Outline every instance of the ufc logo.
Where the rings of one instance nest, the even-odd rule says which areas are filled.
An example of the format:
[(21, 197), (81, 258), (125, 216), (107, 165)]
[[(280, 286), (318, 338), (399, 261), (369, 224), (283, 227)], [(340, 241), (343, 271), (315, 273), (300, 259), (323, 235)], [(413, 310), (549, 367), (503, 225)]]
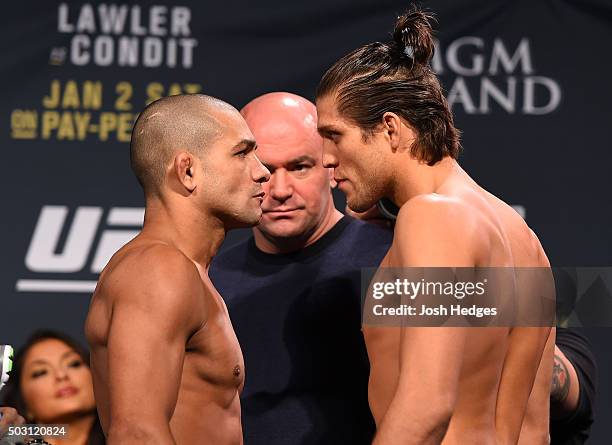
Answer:
[[(91, 252), (95, 251), (93, 258), (89, 267), (89, 272), (96, 274), (100, 273), (113, 254), (140, 232), (136, 229), (142, 227), (144, 215), (144, 208), (114, 207), (109, 210), (104, 222), (108, 228), (102, 232), (98, 242), (94, 246), (94, 242), (103, 220), (104, 209), (100, 207), (92, 207), (84, 206), (78, 207), (73, 217), (68, 221), (69, 208), (65, 206), (44, 206), (41, 211), (26, 255), (25, 262), (27, 269), (34, 272), (54, 272), (71, 273), (83, 271)], [(68, 227), (67, 237), (61, 251), (58, 251), (60, 237), (65, 226)], [(131, 230), (121, 229), (113, 229), (112, 226), (135, 227)]]

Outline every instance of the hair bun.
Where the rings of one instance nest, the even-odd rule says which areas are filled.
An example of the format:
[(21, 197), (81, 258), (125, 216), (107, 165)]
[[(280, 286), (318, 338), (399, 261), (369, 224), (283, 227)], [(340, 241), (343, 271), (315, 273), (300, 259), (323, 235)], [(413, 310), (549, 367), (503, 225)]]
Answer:
[(423, 11), (415, 6), (397, 18), (393, 34), (393, 39), (403, 53), (414, 61), (414, 63), (428, 65), (434, 53), (434, 43), (432, 33), (431, 21), (435, 20), (433, 14)]

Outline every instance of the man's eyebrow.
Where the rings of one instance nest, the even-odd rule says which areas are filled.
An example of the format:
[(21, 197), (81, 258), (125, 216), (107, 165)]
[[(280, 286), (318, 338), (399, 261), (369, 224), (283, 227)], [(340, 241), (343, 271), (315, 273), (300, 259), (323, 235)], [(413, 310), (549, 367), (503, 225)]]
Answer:
[(256, 141), (247, 139), (244, 139), (234, 146), (232, 149), (245, 150), (247, 150), (256, 149), (257, 147)]
[(322, 135), (337, 134), (341, 133), (340, 132), (337, 128), (332, 125), (325, 125), (317, 127), (317, 131)]
[(307, 155), (302, 155), (290, 160), (288, 164), (292, 165), (297, 164), (304, 162), (309, 162), (315, 164), (316, 160), (311, 156)]

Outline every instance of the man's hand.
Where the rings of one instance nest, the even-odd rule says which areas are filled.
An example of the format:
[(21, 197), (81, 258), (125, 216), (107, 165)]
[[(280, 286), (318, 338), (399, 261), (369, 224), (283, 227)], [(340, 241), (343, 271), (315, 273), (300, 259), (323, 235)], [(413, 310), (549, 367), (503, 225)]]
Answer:
[(4, 436), (8, 430), (9, 426), (21, 425), (25, 423), (25, 419), (13, 408), (9, 407), (0, 407), (0, 439)]

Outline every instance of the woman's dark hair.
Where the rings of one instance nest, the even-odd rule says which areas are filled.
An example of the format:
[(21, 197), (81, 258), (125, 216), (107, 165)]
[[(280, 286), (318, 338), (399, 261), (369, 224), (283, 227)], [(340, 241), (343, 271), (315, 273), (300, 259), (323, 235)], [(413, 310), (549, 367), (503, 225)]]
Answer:
[[(21, 391), (21, 381), (25, 357), (31, 348), (40, 342), (51, 339), (61, 341), (72, 349), (78, 354), (85, 364), (89, 367), (89, 353), (81, 344), (71, 337), (58, 331), (48, 330), (37, 330), (27, 339), (25, 343), (14, 355), (13, 365), (9, 380), (0, 392), (0, 405), (13, 407), (18, 411), (20, 415), (26, 416), (28, 409)], [(105, 440), (97, 415), (90, 433), (87, 445), (105, 445)], [(30, 424), (33, 419), (26, 419)]]
[(446, 156), (457, 158), (460, 149), (459, 132), (454, 126), (453, 116), (436, 75), (429, 65), (434, 52), (431, 22), (434, 18), (432, 14), (414, 7), (397, 19), (391, 41), (385, 43), (377, 42), (368, 44), (342, 57), (325, 73), (318, 86), (316, 97), (320, 98), (335, 93), (339, 113), (361, 128), (366, 140), (382, 123), (383, 113), (395, 112), (415, 130), (417, 137), (411, 149), (412, 155), (432, 166)]

